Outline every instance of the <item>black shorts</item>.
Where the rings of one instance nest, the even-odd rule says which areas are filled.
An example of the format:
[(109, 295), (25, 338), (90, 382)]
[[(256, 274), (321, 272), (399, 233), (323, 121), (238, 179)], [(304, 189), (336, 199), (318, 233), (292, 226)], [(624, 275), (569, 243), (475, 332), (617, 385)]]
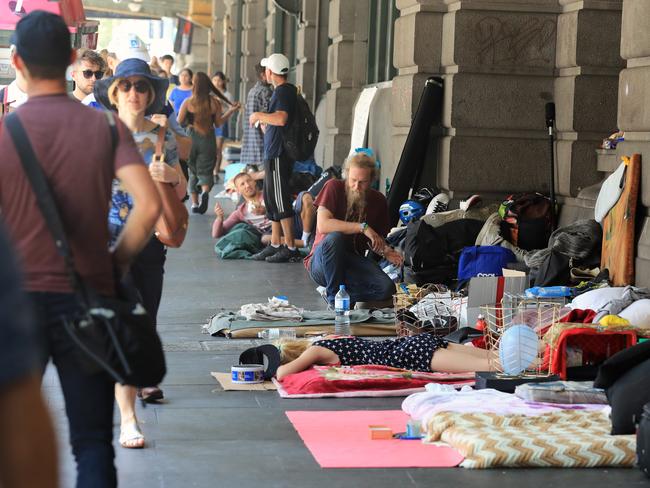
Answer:
[(283, 219), (295, 216), (292, 204), (292, 195), (289, 180), (293, 170), (294, 161), (282, 154), (280, 157), (269, 160), (265, 160), (264, 165), (265, 174), (264, 179), (264, 199), (266, 208), (267, 216), (271, 221), (278, 222)]

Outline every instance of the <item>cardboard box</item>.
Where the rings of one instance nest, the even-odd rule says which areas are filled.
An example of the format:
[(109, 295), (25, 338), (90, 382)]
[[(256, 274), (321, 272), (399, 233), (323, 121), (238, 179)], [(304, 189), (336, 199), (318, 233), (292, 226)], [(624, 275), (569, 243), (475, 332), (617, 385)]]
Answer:
[(472, 327), (475, 325), (479, 314), (481, 314), (481, 306), (486, 305), (494, 305), (500, 303), (504, 294), (519, 295), (523, 295), (528, 286), (528, 275), (517, 271), (517, 274), (499, 277), (476, 277), (471, 279), (469, 284), (466, 317), (466, 325)]

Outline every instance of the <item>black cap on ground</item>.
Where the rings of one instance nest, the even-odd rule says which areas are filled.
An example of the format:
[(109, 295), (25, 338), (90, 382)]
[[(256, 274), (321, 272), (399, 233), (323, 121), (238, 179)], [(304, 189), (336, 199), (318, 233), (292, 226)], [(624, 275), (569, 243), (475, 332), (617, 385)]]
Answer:
[(38, 10), (30, 13), (24, 17), (17, 23), (15, 31), (12, 37), (12, 42), (16, 47), (16, 52), (27, 64), (56, 67), (69, 65), (72, 50), (69, 30), (61, 16), (47, 12)]

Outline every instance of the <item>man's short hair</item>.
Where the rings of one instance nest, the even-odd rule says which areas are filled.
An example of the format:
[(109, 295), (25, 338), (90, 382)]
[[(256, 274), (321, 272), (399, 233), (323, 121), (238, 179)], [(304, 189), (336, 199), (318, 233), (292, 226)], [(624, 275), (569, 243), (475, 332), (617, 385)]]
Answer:
[(247, 176), (251, 178), (253, 177), (247, 172), (243, 171), (234, 176), (233, 179), (233, 184), (235, 187), (237, 183), (240, 178), (244, 176)]
[(94, 50), (86, 49), (87, 50), (80, 51), (74, 66), (79, 66), (84, 61), (90, 64), (97, 65), (100, 71), (105, 71), (107, 66), (106, 62), (102, 56)]
[(261, 63), (259, 63), (255, 65), (255, 71), (258, 78), (261, 77), (262, 74), (266, 74), (265, 73), (266, 68), (261, 65)]
[(371, 181), (375, 180), (377, 176), (376, 162), (375, 158), (371, 157), (364, 153), (357, 153), (353, 155), (348, 157), (344, 164), (344, 176), (346, 179), (350, 168), (352, 167), (370, 169), (371, 171)]
[(66, 70), (70, 63), (72, 52), (70, 34), (67, 26), (61, 17), (52, 13), (37, 10), (26, 15), (17, 23), (12, 42), (16, 47), (16, 53), (23, 61), (31, 76), (42, 79), (55, 79), (65, 77)]
[(170, 60), (173, 64), (174, 62), (174, 57), (171, 55), (168, 54), (164, 55), (160, 58), (162, 60), (160, 61)]

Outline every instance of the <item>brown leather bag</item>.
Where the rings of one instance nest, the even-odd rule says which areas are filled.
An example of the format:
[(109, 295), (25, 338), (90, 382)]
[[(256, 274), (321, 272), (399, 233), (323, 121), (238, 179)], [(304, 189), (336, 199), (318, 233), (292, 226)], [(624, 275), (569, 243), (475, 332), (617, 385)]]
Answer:
[[(189, 215), (187, 209), (183, 203), (179, 198), (172, 184), (155, 181), (162, 203), (162, 213), (155, 227), (155, 235), (163, 244), (169, 247), (177, 248), (181, 246), (185, 238), (187, 232)], [(153, 160), (156, 162), (164, 162), (164, 144), (166, 127), (161, 127), (158, 132), (158, 136)]]

